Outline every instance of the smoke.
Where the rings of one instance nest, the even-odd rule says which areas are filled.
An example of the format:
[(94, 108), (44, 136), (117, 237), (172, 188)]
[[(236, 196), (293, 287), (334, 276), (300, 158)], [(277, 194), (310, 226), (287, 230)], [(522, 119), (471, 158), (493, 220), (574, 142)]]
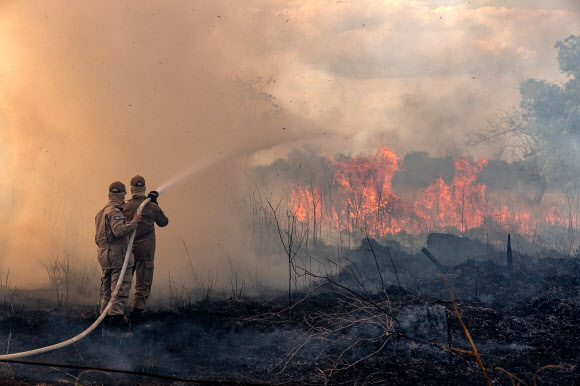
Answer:
[[(170, 218), (170, 227), (159, 231), (158, 263), (166, 267), (181, 256), (182, 248), (178, 235), (187, 241), (196, 261), (203, 265), (216, 256), (207, 255), (219, 241), (233, 248), (244, 241), (234, 225), (229, 226), (227, 203), (242, 182), (245, 158), (254, 152), (296, 138), (302, 121), (281, 111), (267, 92), (267, 81), (256, 80), (262, 71), (245, 67), (229, 49), (237, 46), (221, 23), (229, 14), (218, 7), (195, 8), (188, 2), (160, 5), (150, 2), (136, 6), (119, 2), (105, 8), (94, 2), (71, 5), (40, 2), (14, 2), (4, 5), (2, 40), (10, 54), (3, 65), (1, 112), (6, 116), (3, 147), (11, 150), (3, 167), (2, 189), (5, 201), (14, 199), (19, 209), (6, 216), (2, 226), (2, 270), (11, 269), (12, 279), (22, 286), (42, 283), (45, 273), (36, 258), (45, 259), (52, 253), (69, 253), (77, 262), (95, 259), (93, 215), (107, 202), (106, 188), (111, 181), (120, 180), (127, 183), (135, 173), (145, 176), (149, 190), (158, 187), (183, 170), (197, 167), (198, 173), (188, 183), (160, 198), (160, 204)], [(280, 119), (290, 128), (282, 132)]]
[[(148, 190), (159, 187), (185, 171), (195, 170), (191, 177), (159, 198), (160, 204), (170, 219), (169, 227), (158, 231), (157, 264), (160, 273), (185, 264), (184, 239), (199, 270), (218, 269), (226, 257), (223, 245), (233, 258), (242, 260), (250, 266), (257, 264), (247, 246), (247, 232), (241, 231), (231, 206), (247, 185), (246, 173), (256, 165), (269, 163), (298, 148), (314, 149), (324, 154), (369, 152), (381, 143), (402, 156), (413, 149), (444, 157), (462, 152), (462, 134), (502, 106), (519, 104), (517, 83), (532, 76), (555, 81), (561, 78), (554, 60), (553, 44), (576, 26), (577, 13), (569, 3), (549, 6), (473, 7), (459, 1), (435, 7), (422, 1), (289, 3), (284, 1), (257, 1), (194, 3), (188, 1), (160, 2), (82, 2), (68, 3), (14, 0), (0, 3), (0, 95), (0, 220), (0, 271), (11, 270), (11, 278), (19, 285), (39, 286), (47, 277), (37, 260), (56, 253), (82, 263), (96, 261), (93, 216), (106, 203), (106, 187), (114, 180), (129, 181), (136, 173), (146, 177)], [(270, 264), (263, 269), (276, 271)]]

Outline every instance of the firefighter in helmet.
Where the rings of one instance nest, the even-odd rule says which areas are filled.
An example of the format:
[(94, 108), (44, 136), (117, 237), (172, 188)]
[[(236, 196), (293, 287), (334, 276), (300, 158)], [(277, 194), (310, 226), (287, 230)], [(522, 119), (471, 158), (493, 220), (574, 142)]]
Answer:
[(150, 198), (151, 202), (144, 207), (142, 211), (142, 221), (137, 228), (136, 234), (133, 247), (133, 252), (135, 259), (135, 264), (133, 270), (135, 277), (135, 294), (133, 302), (133, 309), (131, 313), (130, 319), (132, 323), (137, 323), (141, 317), (151, 290), (154, 268), (154, 259), (156, 242), (155, 231), (155, 224), (162, 228), (168, 225), (169, 220), (159, 206), (157, 202), (158, 192), (152, 191), (145, 197), (146, 188), (145, 179), (141, 176), (137, 175), (131, 179), (131, 189), (132, 197), (123, 207), (123, 211), (126, 218), (130, 220), (135, 216), (138, 208), (146, 198)]
[[(101, 298), (100, 307), (102, 313), (110, 300), (119, 279), (127, 250), (129, 238), (132, 231), (136, 229), (138, 224), (141, 220), (141, 216), (135, 216), (128, 222), (122, 211), (126, 192), (124, 184), (117, 181), (110, 184), (108, 193), (109, 201), (105, 207), (96, 214), (95, 218), (96, 232), (95, 239), (98, 249), (98, 260), (102, 268), (101, 287)], [(131, 274), (133, 263), (133, 258), (131, 254), (126, 273), (122, 279), (120, 288), (111, 308), (108, 312), (105, 325), (114, 326), (120, 326), (124, 321), (124, 311), (129, 295), (131, 284)]]

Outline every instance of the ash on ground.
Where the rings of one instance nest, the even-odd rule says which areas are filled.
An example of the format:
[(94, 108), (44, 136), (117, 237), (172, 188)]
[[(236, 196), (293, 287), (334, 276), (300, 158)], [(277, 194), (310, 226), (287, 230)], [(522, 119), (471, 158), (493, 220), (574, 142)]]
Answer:
[[(131, 327), (132, 337), (102, 336), (100, 328), (80, 342), (61, 350), (29, 358), (33, 361), (142, 372), (141, 375), (17, 364), (3, 364), (0, 368), (3, 383), (18, 385), (44, 383), (121, 384), (184, 384), (177, 381), (156, 378), (154, 374), (202, 381), (280, 384), (342, 384), (485, 385), (486, 380), (473, 355), (466, 353), (472, 350), (437, 269), (421, 253), (409, 254), (387, 244), (365, 239), (358, 248), (347, 252), (335, 272), (311, 273), (309, 285), (318, 289), (309, 293), (303, 289), (292, 293), (289, 306), (288, 293), (267, 297), (239, 297), (228, 299), (208, 299), (184, 306), (147, 311), (139, 325)], [(520, 381), (540, 385), (580, 384), (580, 350), (579, 259), (571, 257), (542, 257), (516, 256), (511, 272), (496, 250), (491, 257), (485, 246), (462, 239), (456, 249), (450, 236), (432, 236), (430, 247), (440, 253), (447, 248), (461, 251), (466, 257), (452, 256), (444, 260), (446, 282), (456, 301), (461, 318), (469, 332), (491, 383), (495, 385), (509, 385)], [(70, 306), (48, 309), (3, 302), (0, 315), (0, 348), (9, 353), (32, 349), (66, 340), (87, 328), (97, 316), (94, 309)]]

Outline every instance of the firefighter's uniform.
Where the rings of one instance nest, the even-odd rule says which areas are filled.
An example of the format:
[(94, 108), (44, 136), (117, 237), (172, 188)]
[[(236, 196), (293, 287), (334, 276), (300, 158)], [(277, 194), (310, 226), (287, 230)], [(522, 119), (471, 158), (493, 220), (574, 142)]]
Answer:
[[(109, 186), (109, 202), (95, 217), (96, 232), (95, 239), (98, 249), (98, 260), (102, 268), (101, 289), (101, 313), (106, 307), (119, 278), (127, 249), (130, 233), (137, 228), (137, 220), (127, 222), (122, 210), (123, 201), (126, 193), (124, 184), (116, 182)], [(112, 316), (122, 316), (129, 296), (131, 281), (131, 273), (134, 262), (132, 254), (128, 263), (128, 268), (124, 277), (119, 291), (108, 314)]]
[[(155, 233), (155, 224), (162, 228), (168, 225), (169, 220), (156, 202), (152, 201), (143, 208), (141, 213), (142, 219), (138, 226), (133, 247), (133, 251), (135, 262), (133, 271), (135, 276), (135, 294), (133, 302), (133, 311), (131, 316), (133, 321), (137, 321), (139, 319), (141, 312), (145, 309), (146, 303), (151, 291), (154, 268), (154, 259), (156, 242)], [(141, 203), (147, 198), (145, 195), (145, 179), (140, 176), (135, 176), (131, 181), (131, 189), (132, 197), (123, 207), (123, 211), (125, 216), (128, 220), (132, 219)]]

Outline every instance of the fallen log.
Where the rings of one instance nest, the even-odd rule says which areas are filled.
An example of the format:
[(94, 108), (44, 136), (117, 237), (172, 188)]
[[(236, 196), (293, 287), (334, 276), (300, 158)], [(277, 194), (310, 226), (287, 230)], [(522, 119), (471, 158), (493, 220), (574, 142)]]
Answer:
[(444, 272), (446, 271), (446, 267), (441, 264), (437, 259), (427, 248), (423, 247), (422, 250), (422, 251), (429, 259), (438, 269), (440, 272)]

